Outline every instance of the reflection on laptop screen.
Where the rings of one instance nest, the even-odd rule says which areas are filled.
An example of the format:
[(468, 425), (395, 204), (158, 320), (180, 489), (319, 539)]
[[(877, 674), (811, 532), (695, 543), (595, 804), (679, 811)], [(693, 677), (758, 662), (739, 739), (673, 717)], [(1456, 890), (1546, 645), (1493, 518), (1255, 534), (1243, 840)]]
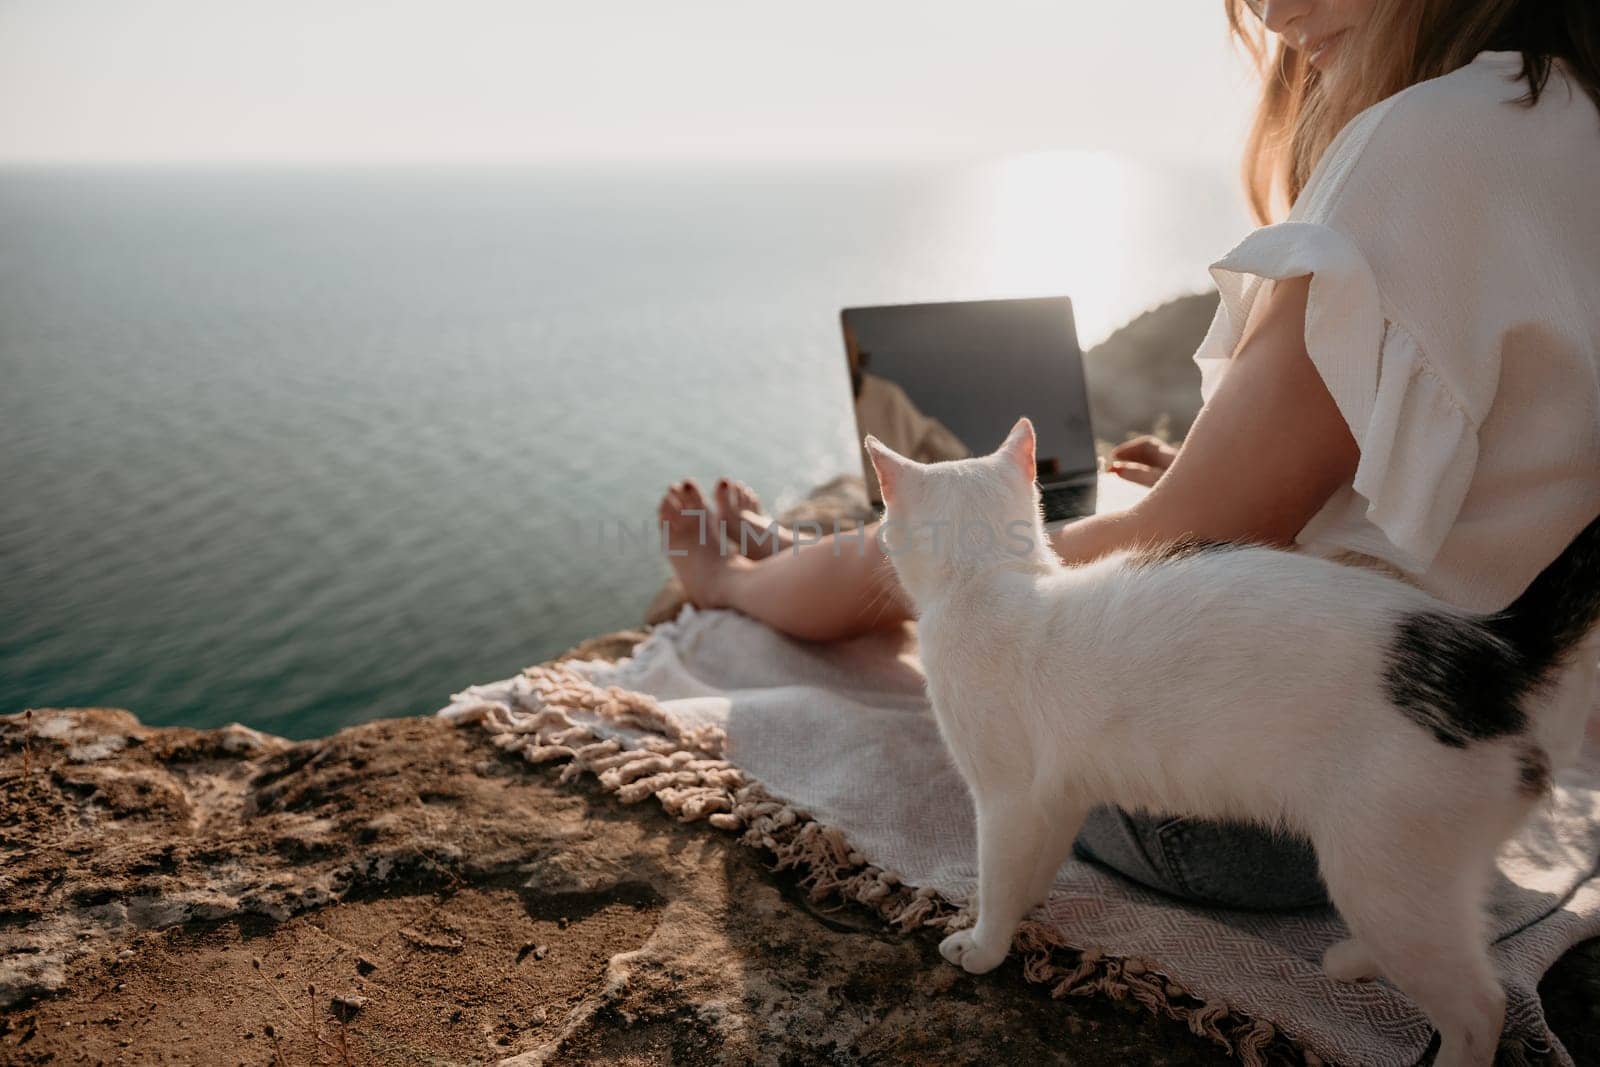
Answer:
[[(1096, 458), (1081, 356), (1069, 299), (1062, 297), (901, 305), (844, 309), (841, 316), (857, 419), (858, 440), (870, 432), (896, 451), (925, 463), (988, 453), (1000, 444), (1019, 416), (1027, 415), (1037, 432), (1038, 479), (1043, 492), (1047, 520), (1080, 516), (1093, 511)], [(882, 505), (870, 463), (862, 462), (871, 502)]]

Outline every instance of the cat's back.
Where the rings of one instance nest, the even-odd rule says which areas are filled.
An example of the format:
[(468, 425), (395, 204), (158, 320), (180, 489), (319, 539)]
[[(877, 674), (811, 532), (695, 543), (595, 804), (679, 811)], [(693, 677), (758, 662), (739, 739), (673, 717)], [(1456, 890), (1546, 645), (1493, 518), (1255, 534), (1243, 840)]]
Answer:
[(1213, 644), (1228, 637), (1262, 648), (1292, 639), (1332, 641), (1343, 635), (1362, 644), (1381, 639), (1401, 620), (1421, 612), (1466, 615), (1418, 588), (1376, 570), (1334, 562), (1317, 556), (1252, 544), (1180, 544), (1147, 551), (1117, 553), (1080, 568), (1067, 568), (1032, 591), (1047, 608), (1054, 640), (1071, 633), (1095, 643), (1124, 638), (1132, 631), (1156, 635), (1169, 648), (1192, 642)]
[(1119, 552), (1085, 565), (1040, 573), (1002, 570), (949, 596), (918, 622), (930, 680), (946, 687), (1057, 686), (1062, 677), (1132, 664), (1163, 676), (1182, 671), (1226, 675), (1242, 664), (1303, 664), (1313, 657), (1333, 672), (1373, 664), (1406, 620), (1421, 615), (1473, 617), (1387, 574), (1314, 556), (1257, 545), (1188, 545), (1141, 552)]

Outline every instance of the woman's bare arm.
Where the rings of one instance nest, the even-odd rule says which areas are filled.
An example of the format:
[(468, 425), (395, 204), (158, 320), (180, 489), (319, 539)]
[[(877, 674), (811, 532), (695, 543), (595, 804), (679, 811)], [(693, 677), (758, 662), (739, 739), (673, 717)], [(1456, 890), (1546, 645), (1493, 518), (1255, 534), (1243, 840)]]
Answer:
[(1310, 278), (1306, 276), (1273, 284), (1260, 314), (1242, 340), (1229, 371), (1199, 415), (1171, 467), (1144, 498), (1125, 512), (1096, 516), (1063, 527), (1053, 536), (1057, 552), (1071, 565), (1129, 546), (1189, 537), (1213, 540), (1251, 540), (1286, 546), (1335, 491), (1353, 476), (1360, 455), (1355, 439), (1305, 349), (1304, 324)]

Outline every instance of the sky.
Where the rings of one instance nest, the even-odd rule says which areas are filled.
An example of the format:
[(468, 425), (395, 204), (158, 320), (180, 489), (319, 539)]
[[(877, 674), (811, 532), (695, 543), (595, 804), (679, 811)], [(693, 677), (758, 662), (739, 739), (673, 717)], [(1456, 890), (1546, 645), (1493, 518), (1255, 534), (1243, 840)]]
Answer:
[(990, 155), (1063, 149), (1105, 151), (1232, 172), (1252, 95), (1249, 75), (1227, 39), (1221, 0), (965, 0), (820, 0), (781, 4), (768, 0), (158, 0), (0, 0), (0, 162), (467, 163), (637, 159), (870, 159)]

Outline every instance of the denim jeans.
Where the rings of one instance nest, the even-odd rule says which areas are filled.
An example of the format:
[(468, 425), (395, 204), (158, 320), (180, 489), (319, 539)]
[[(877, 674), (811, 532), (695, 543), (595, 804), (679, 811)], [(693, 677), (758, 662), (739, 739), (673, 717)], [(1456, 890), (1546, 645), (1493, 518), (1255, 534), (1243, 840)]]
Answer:
[(1300, 838), (1276, 834), (1257, 826), (1180, 817), (1131, 814), (1110, 806), (1093, 809), (1076, 841), (1075, 852), (1083, 858), (1100, 863), (1145, 886), (1194, 903), (1211, 906), (1263, 910), (1285, 910), (1325, 904), (1327, 900), (1311, 844)]

